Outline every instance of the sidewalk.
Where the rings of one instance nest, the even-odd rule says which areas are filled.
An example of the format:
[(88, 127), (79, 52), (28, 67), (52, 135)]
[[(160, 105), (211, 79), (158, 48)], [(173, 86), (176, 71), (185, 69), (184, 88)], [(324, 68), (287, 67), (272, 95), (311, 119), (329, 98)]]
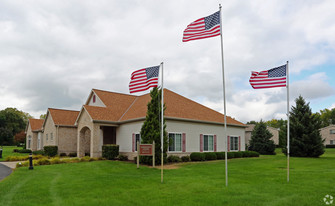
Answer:
[(4, 164), (3, 165), (1, 161), (0, 164), (0, 181), (7, 177), (8, 176), (12, 173), (12, 169)]
[(11, 162), (0, 162), (0, 166), (2, 164), (12, 169), (15, 169), (16, 168), (16, 164), (19, 162), (23, 162), (21, 161), (13, 161)]

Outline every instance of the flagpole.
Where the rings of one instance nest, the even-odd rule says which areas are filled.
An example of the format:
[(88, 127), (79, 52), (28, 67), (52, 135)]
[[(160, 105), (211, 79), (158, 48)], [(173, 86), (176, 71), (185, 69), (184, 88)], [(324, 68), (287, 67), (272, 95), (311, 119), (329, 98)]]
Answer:
[(228, 172), (227, 155), (228, 148), (227, 141), (227, 126), (226, 109), (226, 101), (225, 94), (226, 96), (225, 87), (225, 83), (224, 66), (224, 58), (223, 45), (222, 28), (222, 19), (221, 4), (219, 4), (220, 14), (220, 29), (221, 45), (222, 63), (222, 69), (223, 87), (223, 91), (224, 109), (224, 131), (225, 149), (225, 172), (226, 186), (228, 186)]
[(287, 61), (287, 66), (286, 64), (287, 72), (287, 78), (286, 82), (287, 88), (287, 182), (289, 182), (289, 172), (290, 168), (289, 165), (290, 149), (290, 127), (289, 121), (290, 117), (289, 112), (289, 61)]
[(161, 183), (163, 183), (163, 166), (164, 162), (163, 147), (164, 149), (163, 145), (164, 141), (163, 142), (164, 130), (164, 97), (163, 76), (163, 61), (161, 64), (162, 71), (162, 75), (161, 90)]

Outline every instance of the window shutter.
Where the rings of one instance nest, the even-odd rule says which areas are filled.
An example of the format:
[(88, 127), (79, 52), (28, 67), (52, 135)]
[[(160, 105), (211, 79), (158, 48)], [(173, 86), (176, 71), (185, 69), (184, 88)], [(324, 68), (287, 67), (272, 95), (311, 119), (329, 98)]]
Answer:
[(200, 152), (203, 152), (203, 134), (200, 134)]
[(228, 153), (230, 150), (230, 136), (227, 136), (227, 142), (228, 146), (227, 144), (228, 148)]
[(214, 135), (214, 152), (218, 151), (217, 150), (217, 137), (218, 136)]
[(182, 133), (182, 152), (186, 152), (186, 133)]
[(240, 137), (240, 135), (238, 139), (239, 145), (239, 151), (241, 151), (241, 146)]
[(135, 143), (136, 145), (135, 139), (135, 135), (133, 132), (132, 137), (132, 152), (135, 152)]

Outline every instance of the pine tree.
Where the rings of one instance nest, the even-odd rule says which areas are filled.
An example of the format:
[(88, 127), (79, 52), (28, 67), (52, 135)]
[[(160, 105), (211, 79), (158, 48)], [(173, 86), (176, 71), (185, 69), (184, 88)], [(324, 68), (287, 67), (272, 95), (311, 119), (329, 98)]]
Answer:
[[(147, 106), (148, 107), (147, 112), (146, 118), (143, 124), (140, 132), (141, 138), (141, 143), (146, 144), (144, 143), (151, 144), (155, 140), (155, 164), (157, 165), (161, 163), (161, 91), (154, 87), (150, 93), (151, 99)], [(167, 136), (165, 120), (164, 118), (164, 134), (163, 139), (164, 143), (163, 148), (164, 156), (164, 162), (166, 162), (168, 145), (167, 140)], [(152, 156), (144, 156), (140, 158), (141, 163), (148, 164), (152, 164)], [(165, 105), (164, 108), (165, 111)]]
[[(318, 115), (313, 115), (310, 107), (308, 102), (306, 105), (305, 99), (300, 95), (295, 101), (297, 106), (292, 106), (292, 110), (290, 113), (290, 156), (301, 157), (318, 157), (324, 153), (324, 147), (322, 138), (320, 134), (321, 122)], [(285, 154), (288, 150), (284, 147), (283, 151)]]
[(261, 154), (270, 155), (276, 154), (275, 153), (275, 145), (273, 140), (271, 140), (269, 139), (273, 136), (267, 129), (267, 127), (265, 123), (261, 120), (255, 127), (252, 133), (250, 144), (250, 150), (255, 151)]

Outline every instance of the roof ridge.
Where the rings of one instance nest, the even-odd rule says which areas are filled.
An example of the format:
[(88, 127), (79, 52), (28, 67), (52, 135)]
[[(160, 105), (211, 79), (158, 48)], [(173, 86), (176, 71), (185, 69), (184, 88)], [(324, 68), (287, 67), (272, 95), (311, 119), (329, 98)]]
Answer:
[(139, 97), (137, 95), (125, 94), (126, 93), (116, 92), (110, 91), (98, 89), (92, 88), (92, 91), (96, 90), (97, 91), (105, 92), (110, 93), (118, 94), (126, 96)]
[(138, 95), (127, 109), (118, 120), (118, 121), (122, 121), (121, 120), (124, 116), (129, 110), (133, 105), (139, 97)]
[(55, 110), (68, 111), (78, 112), (80, 111), (67, 109), (51, 108), (48, 108), (48, 110), (51, 109), (51, 110)]

